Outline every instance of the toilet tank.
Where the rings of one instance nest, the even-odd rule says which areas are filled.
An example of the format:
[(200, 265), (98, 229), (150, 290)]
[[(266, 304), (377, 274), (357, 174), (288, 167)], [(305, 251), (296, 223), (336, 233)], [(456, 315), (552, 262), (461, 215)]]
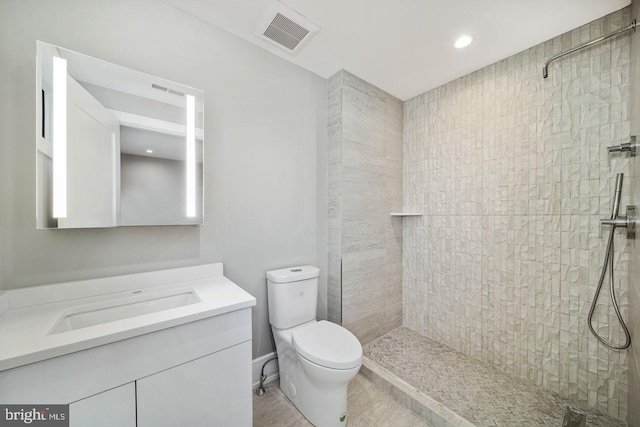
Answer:
[(287, 329), (315, 319), (317, 306), (319, 268), (311, 266), (298, 266), (267, 272), (268, 298), (269, 320), (271, 325), (278, 329)]

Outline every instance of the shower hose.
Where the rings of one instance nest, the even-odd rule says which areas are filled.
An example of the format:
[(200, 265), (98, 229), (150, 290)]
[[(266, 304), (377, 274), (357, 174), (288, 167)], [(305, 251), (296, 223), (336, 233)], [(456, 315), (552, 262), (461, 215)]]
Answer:
[[(613, 247), (615, 227), (612, 227), (610, 231), (603, 265), (596, 291), (592, 302), (588, 317), (588, 325), (590, 330), (599, 341), (610, 349), (619, 350), (625, 350), (630, 346), (631, 340), (628, 329), (621, 315), (615, 294), (614, 285), (613, 258), (614, 247)], [(607, 267), (609, 271), (610, 295), (616, 315), (623, 330), (625, 335), (625, 342), (621, 345), (614, 345), (608, 342), (595, 331), (592, 324), (592, 319), (596, 304), (602, 288), (605, 278)]]

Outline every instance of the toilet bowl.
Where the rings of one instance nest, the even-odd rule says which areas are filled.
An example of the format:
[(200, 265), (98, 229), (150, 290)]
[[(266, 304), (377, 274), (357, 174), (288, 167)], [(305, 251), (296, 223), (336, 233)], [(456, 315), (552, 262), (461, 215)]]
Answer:
[(362, 363), (362, 348), (358, 340), (351, 332), (339, 325), (323, 320), (318, 321), (315, 319), (319, 270), (315, 267), (303, 266), (267, 272), (269, 307), (269, 316), (277, 351), (280, 374), (280, 386), (285, 395), (310, 422), (317, 427), (345, 426), (348, 420), (347, 403), (347, 393), (348, 385), (358, 372)]

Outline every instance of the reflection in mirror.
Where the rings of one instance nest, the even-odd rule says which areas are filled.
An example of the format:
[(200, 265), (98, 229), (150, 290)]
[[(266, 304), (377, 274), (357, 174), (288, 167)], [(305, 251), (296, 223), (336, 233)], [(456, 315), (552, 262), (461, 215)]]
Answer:
[(38, 228), (84, 228), (121, 226), (201, 224), (203, 220), (203, 91), (194, 89), (39, 41), (37, 47), (36, 153), (37, 157), (36, 219)]

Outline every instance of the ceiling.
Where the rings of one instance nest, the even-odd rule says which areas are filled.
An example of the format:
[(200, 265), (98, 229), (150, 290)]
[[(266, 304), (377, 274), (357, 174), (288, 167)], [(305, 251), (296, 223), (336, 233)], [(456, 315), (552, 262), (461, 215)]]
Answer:
[[(629, 5), (632, 0), (284, 0), (285, 4), (321, 28), (309, 42), (293, 55), (253, 35), (259, 23), (263, 19), (273, 0), (166, 0), (173, 5), (251, 42), (326, 79), (342, 68), (403, 100), (410, 98), (538, 44)], [(468, 48), (455, 49), (452, 44), (463, 33), (471, 33), (476, 40)]]

